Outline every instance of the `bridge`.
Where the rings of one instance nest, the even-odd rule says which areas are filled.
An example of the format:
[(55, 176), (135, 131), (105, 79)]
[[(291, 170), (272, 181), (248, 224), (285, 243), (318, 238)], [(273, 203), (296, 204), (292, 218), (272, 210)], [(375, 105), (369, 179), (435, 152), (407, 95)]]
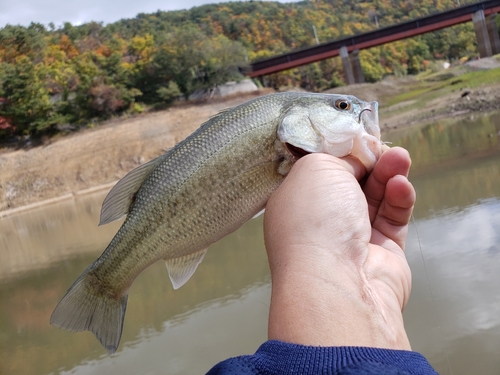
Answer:
[(358, 56), (360, 50), (365, 49), (434, 31), (466, 22), (473, 21), (480, 57), (485, 57), (500, 53), (500, 40), (496, 23), (496, 17), (500, 9), (500, 0), (490, 0), (464, 6), (391, 26), (374, 30), (360, 34), (347, 37), (265, 59), (252, 63), (250, 72), (245, 73), (252, 78), (282, 71), (340, 55), (348, 84), (365, 82)]

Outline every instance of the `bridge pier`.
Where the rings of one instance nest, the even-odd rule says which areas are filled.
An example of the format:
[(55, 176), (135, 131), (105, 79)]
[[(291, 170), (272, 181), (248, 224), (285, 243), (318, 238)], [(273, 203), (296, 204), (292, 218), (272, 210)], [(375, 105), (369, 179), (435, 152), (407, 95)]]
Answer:
[(356, 83), (363, 83), (365, 82), (364, 75), (362, 70), (360, 61), (359, 56), (359, 50), (355, 50), (351, 52), (350, 56), (350, 60), (353, 71), (355, 84)]
[(339, 55), (340, 55), (344, 71), (346, 81), (347, 85), (350, 85), (355, 83), (354, 79), (354, 75), (349, 57), (349, 54), (347, 48), (348, 47), (342, 46), (339, 51)]
[(364, 83), (364, 76), (362, 71), (360, 62), (359, 57), (359, 50), (354, 50), (349, 54), (346, 46), (342, 46), (339, 51), (344, 71), (346, 82), (349, 85), (357, 83)]
[(479, 55), (481, 57), (490, 57), (494, 54), (500, 53), (500, 40), (496, 23), (496, 18), (497, 14), (492, 14), (487, 17), (484, 14), (484, 10), (479, 10), (472, 15), (472, 19), (476, 35)]
[(492, 51), (493, 55), (500, 54), (500, 38), (497, 26), (497, 13), (493, 13), (486, 17), (486, 23)]

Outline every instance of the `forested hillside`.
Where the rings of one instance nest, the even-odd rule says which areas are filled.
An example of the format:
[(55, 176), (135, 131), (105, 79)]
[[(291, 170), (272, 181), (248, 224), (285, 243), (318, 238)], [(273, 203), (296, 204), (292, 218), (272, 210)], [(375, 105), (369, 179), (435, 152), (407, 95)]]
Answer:
[[(59, 27), (34, 23), (27, 27), (9, 25), (0, 30), (0, 139), (15, 135), (29, 135), (34, 136), (83, 125), (123, 113), (139, 113), (149, 107), (165, 107), (181, 95), (187, 96), (195, 90), (242, 78), (240, 69), (257, 59), (316, 44), (315, 27), (319, 43), (420, 17), (457, 6), (456, 0), (377, 0), (367, 1), (345, 0), (316, 0), (289, 4), (255, 1), (224, 3), (201, 6), (188, 10), (140, 14), (136, 17), (107, 25), (92, 23), (76, 26), (67, 23)], [(477, 55), (472, 24), (468, 23), (426, 35), (362, 51), (360, 55), (365, 78), (369, 81), (376, 81), (390, 74), (400, 75), (417, 73), (428, 68), (435, 59), (455, 60)], [(340, 60), (334, 58), (270, 76), (268, 82), (275, 87), (296, 85), (315, 92), (344, 84)]]

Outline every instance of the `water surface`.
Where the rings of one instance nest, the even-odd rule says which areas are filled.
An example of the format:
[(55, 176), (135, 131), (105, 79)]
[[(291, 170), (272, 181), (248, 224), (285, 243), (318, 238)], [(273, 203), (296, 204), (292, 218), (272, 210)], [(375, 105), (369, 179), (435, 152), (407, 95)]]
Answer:
[(417, 192), (417, 202), (414, 213), (415, 221), (411, 228), (406, 252), (413, 274), (413, 287), (409, 304), (405, 312), (405, 323), (413, 349), (424, 354), (440, 374), (500, 374), (500, 296), (498, 292), (500, 284), (500, 114), (486, 116), (474, 116), (457, 121), (446, 120), (412, 129), (386, 134), (385, 138), (410, 150), (413, 162), (410, 178)]
[[(270, 290), (268, 269), (262, 235), (262, 219), (256, 219), (211, 247), (205, 259), (191, 280), (179, 290), (173, 292), (164, 264), (157, 263), (140, 275), (131, 289), (121, 344), (115, 356), (108, 356), (91, 333), (70, 333), (51, 327), (48, 323), (51, 312), (65, 291), (82, 271), (100, 254), (121, 223), (97, 227), (99, 209), (106, 192), (83, 195), (0, 219), (0, 374), (202, 374), (217, 362), (230, 356), (254, 352), (266, 338)], [(418, 196), (407, 246), (407, 253), (413, 274), (413, 291), (405, 315), (405, 322), (413, 349), (422, 352), (441, 374), (500, 374), (500, 292), (500, 137), (500, 114), (456, 120), (446, 120), (384, 135), (384, 139), (409, 149), (414, 160), (410, 177)]]

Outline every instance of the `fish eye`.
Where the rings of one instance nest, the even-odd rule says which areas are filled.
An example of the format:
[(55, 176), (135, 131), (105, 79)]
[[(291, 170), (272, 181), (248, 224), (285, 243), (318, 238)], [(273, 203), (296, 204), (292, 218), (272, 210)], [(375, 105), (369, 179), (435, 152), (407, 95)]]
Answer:
[(343, 99), (340, 99), (335, 102), (335, 107), (338, 109), (342, 110), (346, 110), (350, 109), (351, 105), (347, 100)]

